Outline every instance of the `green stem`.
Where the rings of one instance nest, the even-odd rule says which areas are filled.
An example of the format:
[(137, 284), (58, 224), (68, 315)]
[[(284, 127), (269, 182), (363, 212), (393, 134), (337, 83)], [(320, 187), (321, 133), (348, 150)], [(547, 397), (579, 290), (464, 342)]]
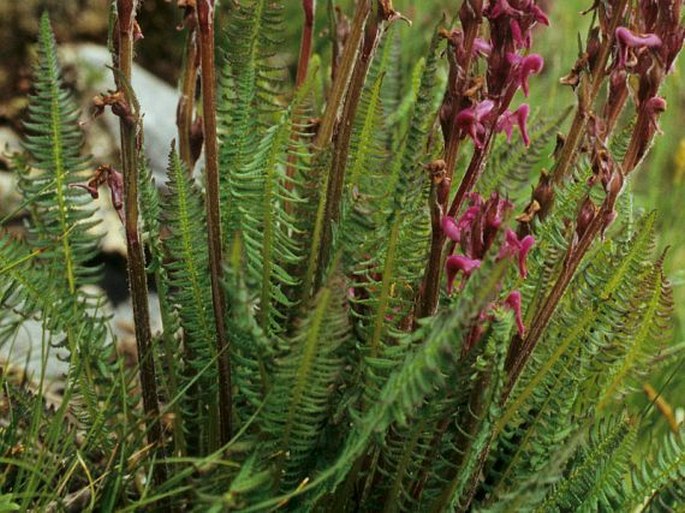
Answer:
[(222, 446), (230, 441), (232, 434), (232, 381), (228, 350), (229, 342), (225, 327), (225, 302), (222, 284), (222, 245), (220, 215), (218, 157), (217, 141), (215, 63), (214, 46), (214, 0), (199, 0), (196, 5), (200, 38), (201, 76), (206, 168), (206, 200), (209, 248), (209, 262), (213, 309), (216, 328), (216, 343), (219, 380), (219, 435)]

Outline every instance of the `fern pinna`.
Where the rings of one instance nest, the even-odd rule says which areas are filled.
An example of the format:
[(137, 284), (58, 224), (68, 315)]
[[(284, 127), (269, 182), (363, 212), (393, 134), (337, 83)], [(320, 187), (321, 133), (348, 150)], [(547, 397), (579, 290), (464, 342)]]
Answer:
[[(29, 100), (25, 152), (12, 158), (29, 220), (25, 239), (0, 234), (0, 343), (9, 348), (28, 322), (40, 321), (46, 355), (60, 345), (70, 362), (64, 393), (54, 411), (46, 411), (44, 386), (33, 393), (3, 374), (4, 403), (12, 406), (0, 429), (1, 503), (33, 510), (67, 509), (208, 511), (676, 511), (685, 507), (685, 454), (681, 424), (663, 396), (646, 381), (657, 375), (670, 382), (683, 356), (669, 338), (674, 300), (658, 238), (658, 213), (634, 208), (628, 182), (648, 151), (666, 104), (659, 91), (684, 41), (679, 2), (594, 2), (590, 29), (571, 72), (562, 79), (577, 97), (553, 112), (532, 108), (524, 98), (549, 84), (543, 56), (534, 52), (539, 28), (555, 21), (543, 3), (530, 0), (466, 0), (426, 36), (387, 0), (358, 0), (350, 12), (332, 3), (242, 0), (220, 6), (209, 0), (183, 3), (187, 57), (178, 116), (179, 153), (171, 140), (166, 184), (156, 184), (142, 156), (143, 116), (130, 83), (133, 44), (141, 49), (138, 0), (112, 1), (112, 45), (116, 90), (95, 98), (96, 112), (109, 108), (121, 122), (122, 163), (93, 166), (81, 153), (80, 115), (63, 83), (47, 15), (42, 18), (34, 92)], [(101, 270), (89, 264), (99, 249), (91, 201), (105, 186), (125, 230), (137, 335), (150, 338), (139, 350), (137, 367), (128, 368), (114, 350), (105, 298), (93, 291)], [(283, 55), (284, 25), (297, 11), (304, 19), (297, 74), (291, 88)], [(154, 280), (162, 317), (161, 333), (150, 333), (145, 275)], [(228, 44), (214, 69), (214, 17)], [(193, 170), (202, 125), (206, 158)], [(203, 107), (192, 121), (196, 74)]]

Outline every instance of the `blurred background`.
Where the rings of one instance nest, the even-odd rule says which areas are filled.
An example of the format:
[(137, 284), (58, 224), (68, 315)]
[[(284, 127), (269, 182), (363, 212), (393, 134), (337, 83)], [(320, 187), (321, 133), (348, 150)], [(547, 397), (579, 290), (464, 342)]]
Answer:
[[(83, 44), (106, 46), (109, 17), (107, 0), (0, 0), (0, 147), (15, 147), (21, 134), (21, 119), (30, 87), (31, 65), (39, 16), (43, 9), (49, 9), (58, 41), (72, 49), (66, 56), (65, 79), (81, 95), (84, 107), (102, 85), (103, 75), (109, 73), (102, 63), (86, 70), (80, 67), (72, 55), (82, 53)], [(685, 339), (685, 210), (682, 205), (685, 198), (685, 90), (682, 86), (685, 58), (681, 59), (661, 93), (668, 99), (668, 110), (660, 120), (664, 135), (657, 138), (650, 154), (630, 183), (636, 207), (645, 211), (655, 209), (659, 212), (659, 250), (669, 247), (666, 269), (673, 286), (676, 303), (672, 344), (681, 344)], [(144, 0), (139, 19), (145, 39), (137, 45), (137, 63), (153, 75), (145, 87), (156, 105), (149, 106), (168, 115), (160, 121), (146, 114), (146, 132), (159, 132), (162, 140), (174, 132), (175, 97), (173, 93), (178, 78), (184, 34), (180, 29), (182, 15), (175, 0)], [(532, 80), (530, 104), (542, 112), (557, 112), (575, 103), (571, 88), (559, 85), (559, 78), (569, 71), (578, 53), (578, 38), (584, 40), (591, 17), (579, 14), (593, 3), (589, 0), (540, 1), (550, 18), (552, 26), (537, 28), (533, 50), (544, 55), (546, 65), (542, 75)], [(462, 3), (458, 0), (394, 0), (394, 7), (414, 22), (411, 27), (403, 24), (397, 29), (401, 38), (403, 79), (410, 80), (411, 70), (444, 13), (447, 26)], [(302, 18), (300, 0), (285, 0), (285, 36), (281, 53), (276, 57), (290, 74), (284, 80), (294, 80)], [(685, 373), (671, 367), (659, 376), (648, 376), (648, 382), (658, 390), (668, 378), (676, 374), (664, 391), (664, 398), (675, 408), (685, 408)], [(89, 150), (102, 162), (115, 157), (116, 147), (115, 140), (94, 124), (89, 127)], [(318, 0), (316, 51), (321, 53), (325, 64), (329, 57), (327, 6), (332, 0)], [(12, 210), (12, 182), (7, 171), (7, 160), (0, 159), (0, 219)], [(223, 0), (219, 5), (219, 26), (230, 14), (231, 0)], [(353, 0), (342, 0), (334, 2), (348, 16), (352, 12)], [(158, 155), (147, 155), (153, 160), (157, 157), (164, 161), (167, 149), (163, 147)], [(217, 43), (226, 51), (231, 51), (225, 39), (219, 36)], [(114, 268), (123, 266), (123, 258), (113, 257)], [(115, 240), (109, 252), (116, 255), (118, 246)], [(635, 397), (636, 402), (646, 401), (645, 397)]]

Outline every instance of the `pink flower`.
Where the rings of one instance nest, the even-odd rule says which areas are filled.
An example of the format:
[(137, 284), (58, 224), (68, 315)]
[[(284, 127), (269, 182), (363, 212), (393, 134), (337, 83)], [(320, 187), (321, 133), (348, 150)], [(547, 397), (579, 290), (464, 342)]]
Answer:
[(473, 139), (474, 143), (479, 150), (484, 146), (484, 138), (486, 130), (484, 123), (484, 119), (491, 113), (495, 105), (492, 100), (487, 99), (478, 103), (459, 112), (456, 117), (455, 122), (458, 128), (469, 135)]
[(496, 19), (501, 16), (505, 15), (512, 16), (522, 15), (523, 14), (520, 10), (515, 9), (509, 4), (508, 0), (494, 0), (490, 5), (488, 9), (488, 17), (491, 19)]
[(522, 300), (521, 293), (516, 290), (510, 293), (507, 297), (504, 302), (504, 306), (510, 308), (514, 313), (517, 326), (518, 335), (523, 336), (525, 333), (525, 327), (522, 318), (522, 314), (521, 310)]
[(485, 228), (494, 230), (498, 230), (504, 220), (505, 213), (513, 208), (513, 204), (508, 200), (500, 197), (498, 193), (493, 192), (484, 206)]
[(489, 56), (492, 50), (492, 45), (487, 41), (481, 38), (477, 37), (474, 40), (472, 50), (474, 56), (481, 56), (485, 57)]
[(526, 124), (529, 113), (529, 108), (528, 104), (522, 104), (516, 111), (512, 112), (508, 110), (501, 116), (497, 122), (496, 129), (499, 132), (505, 132), (507, 139), (510, 143), (514, 125), (518, 125), (521, 135), (525, 145), (529, 147), (530, 141), (527, 131)]
[(461, 233), (461, 229), (459, 225), (452, 216), (443, 216), (441, 220), (441, 226), (444, 233), (450, 239), (455, 242), (459, 242)]
[(517, 3), (517, 8), (512, 7), (509, 0), (494, 0), (487, 9), (486, 16), (492, 21), (504, 16), (509, 18), (509, 26), (514, 44), (516, 48), (530, 48), (532, 41), (531, 29), (537, 22), (549, 26), (549, 19), (538, 5), (532, 0), (521, 0)]
[(445, 266), (447, 275), (447, 290), (448, 294), (452, 293), (454, 281), (457, 275), (460, 271), (464, 273), (465, 278), (468, 278), (474, 271), (480, 267), (482, 261), (475, 259), (471, 259), (463, 255), (450, 255), (447, 259)]
[(497, 259), (500, 260), (514, 256), (516, 256), (518, 260), (519, 273), (522, 278), (527, 277), (526, 259), (527, 255), (535, 243), (534, 237), (531, 235), (527, 235), (520, 240), (515, 232), (508, 228), (505, 233), (505, 239), (504, 243), (500, 249)]
[(656, 48), (662, 45), (662, 40), (655, 34), (636, 34), (625, 27), (620, 26), (616, 29), (615, 34), (619, 49), (619, 60), (618, 64), (620, 68), (625, 68), (628, 58), (628, 52), (629, 48)]
[(457, 221), (451, 216), (443, 216), (441, 220), (441, 226), (444, 234), (454, 242), (461, 242), (463, 232), (469, 232), (473, 222), (480, 212), (482, 201), (481, 204), (476, 204), (468, 208)]
[(527, 98), (529, 91), (528, 77), (532, 74), (538, 74), (543, 68), (544, 64), (544, 60), (542, 56), (538, 54), (530, 54), (524, 57), (518, 55), (510, 52), (507, 56), (509, 61), (514, 68), (514, 79), (522, 89)]

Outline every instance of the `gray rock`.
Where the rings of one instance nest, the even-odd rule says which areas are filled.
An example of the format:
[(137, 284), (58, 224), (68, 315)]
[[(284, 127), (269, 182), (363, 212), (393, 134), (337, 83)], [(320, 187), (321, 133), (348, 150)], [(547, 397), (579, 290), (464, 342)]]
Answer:
[[(144, 118), (144, 148), (158, 185), (164, 182), (168, 157), (171, 141), (177, 139), (176, 110), (179, 95), (177, 90), (134, 63), (132, 74), (132, 86), (137, 95)], [(61, 49), (61, 56), (63, 63), (75, 65), (78, 70), (80, 84), (93, 94), (104, 93), (115, 88), (112, 73), (107, 67), (111, 65), (111, 56), (106, 47), (89, 43), (73, 45), (64, 45)], [(103, 116), (110, 132), (116, 135), (119, 129), (119, 119), (107, 110)]]

